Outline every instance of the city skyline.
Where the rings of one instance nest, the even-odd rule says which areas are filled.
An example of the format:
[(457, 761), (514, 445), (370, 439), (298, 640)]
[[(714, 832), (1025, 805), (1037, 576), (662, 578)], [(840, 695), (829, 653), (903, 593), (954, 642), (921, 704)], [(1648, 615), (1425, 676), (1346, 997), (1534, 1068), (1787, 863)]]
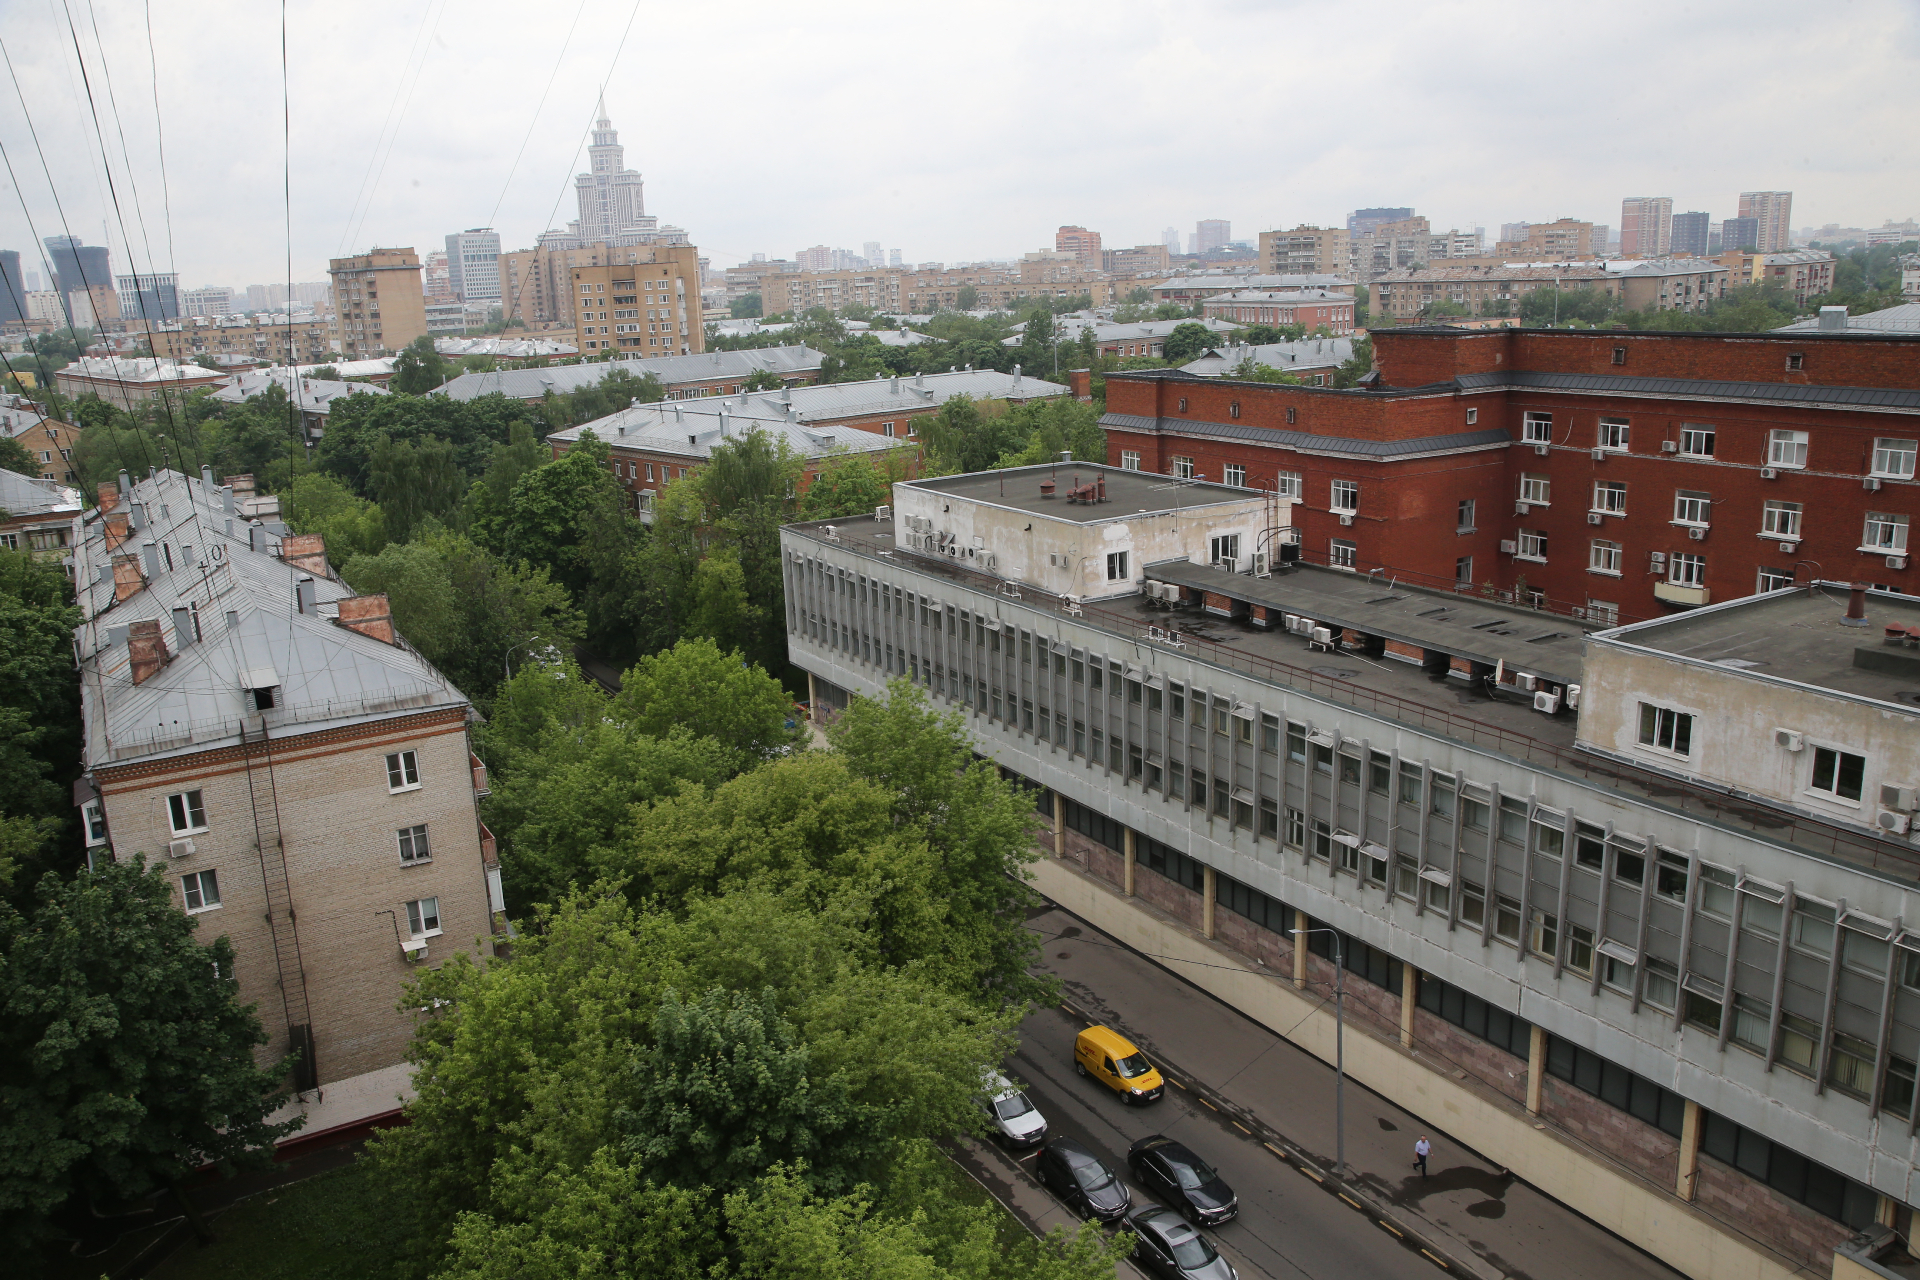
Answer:
[[(907, 261), (1003, 259), (1049, 245), (1056, 226), (1078, 222), (1117, 244), (1154, 243), (1207, 217), (1231, 221), (1240, 240), (1281, 225), (1341, 225), (1354, 208), (1410, 203), (1438, 230), (1570, 217), (1617, 224), (1621, 199), (1641, 190), (1672, 194), (1673, 207), (1732, 217), (1742, 191), (1793, 190), (1795, 226), (1873, 226), (1920, 212), (1920, 188), (1888, 131), (1833, 132), (1814, 124), (1830, 110), (1857, 109), (1861, 84), (1882, 112), (1920, 106), (1920, 21), (1908, 6), (1853, 5), (1817, 31), (1730, 30), (1715, 7), (1660, 15), (1645, 74), (1687, 55), (1690, 75), (1658, 105), (1623, 101), (1602, 117), (1546, 102), (1517, 115), (1470, 70), (1525, 55), (1497, 20), (1469, 27), (1409, 5), (1365, 54), (1338, 54), (1298, 73), (1343, 95), (1342, 129), (1294, 148), (1287, 174), (1226, 162), (1252, 129), (1287, 137), (1311, 91), (1254, 88), (1235, 101), (1236, 129), (1198, 135), (1177, 122), (1215, 91), (1201, 46), (1181, 36), (1153, 47), (1158, 74), (1134, 89), (1146, 127), (1077, 142), (1068, 165), (1048, 165), (992, 138), (1020, 136), (1018, 107), (991, 86), (1121, 67), (1146, 54), (1119, 20), (1062, 57), (1004, 53), (1000, 35), (1034, 20), (1031, 9), (982, 7), (961, 20), (923, 19), (896, 34), (846, 8), (798, 21), (770, 6), (761, 41), (718, 46), (711, 24), (690, 13), (655, 15), (612, 57), (628, 16), (614, 0), (588, 0), (570, 44), (560, 22), (503, 45), (478, 3), (456, 24), (429, 0), (415, 9), (293, 4), (289, 10), (294, 279), (314, 280), (331, 257), (379, 246), (433, 247), (462, 227), (495, 226), (505, 248), (523, 248), (572, 217), (601, 91), (630, 166), (716, 267), (801, 244), (901, 246)], [(135, 24), (102, 27), (106, 66), (118, 85), (130, 172), (110, 117), (103, 121), (121, 214), (116, 217), (70, 45), (42, 14), (18, 15), (17, 70), (66, 215), (63, 225), (34, 156), (16, 158), (33, 232), (14, 198), (0, 214), (0, 238), (34, 268), (38, 241), (64, 232), (113, 248), (116, 272), (177, 275), (189, 287), (285, 277), (280, 116), (279, 36), (278, 21), (247, 8), (215, 6), (216, 20), (191, 27), (158, 19), (154, 31), (161, 117), (169, 141), (165, 219), (153, 119), (144, 31)], [(835, 149), (831, 163), (786, 164), (778, 200), (739, 200), (730, 183), (779, 132), (779, 118), (840, 110), (833, 87), (785, 86), (774, 122), (749, 100), (704, 108), (697, 130), (669, 120), (656, 103), (697, 91), (697, 57), (664, 57), (663, 49), (712, 47), (752, 83), (774, 83), (794, 40), (860, 57), (895, 39), (932, 37), (952, 56), (995, 49), (993, 74), (965, 112), (862, 114), (863, 145)], [(1223, 4), (1193, 20), (1234, 29), (1236, 47), (1256, 52), (1337, 25), (1334, 16), (1296, 5), (1251, 10)], [(303, 36), (378, 17), (393, 37), (346, 66), (301, 53)], [(1845, 56), (1854, 74), (1803, 86), (1789, 111), (1751, 67)], [(1452, 125), (1417, 137), (1383, 126), (1417, 96)], [(33, 151), (17, 99), (0, 119), (12, 148)], [(1352, 95), (1355, 72), (1380, 64), (1397, 69), (1380, 87)], [(1701, 152), (1680, 135), (1738, 121), (1714, 148)], [(1685, 50), (1707, 37), (1725, 54), (1701, 68)], [(459, 94), (461, 84), (519, 83), (526, 93)], [(183, 144), (218, 125), (224, 145), (200, 150)], [(966, 201), (928, 201), (935, 189), (966, 190)], [(1699, 126), (1679, 133), (1666, 126), (1677, 111)], [(1114, 16), (1150, 17), (1158, 9), (1135, 3)], [(93, 75), (102, 70), (95, 45), (82, 42)], [(457, 110), (427, 111), (427, 101), (459, 101)], [(553, 73), (545, 104), (532, 88)]]

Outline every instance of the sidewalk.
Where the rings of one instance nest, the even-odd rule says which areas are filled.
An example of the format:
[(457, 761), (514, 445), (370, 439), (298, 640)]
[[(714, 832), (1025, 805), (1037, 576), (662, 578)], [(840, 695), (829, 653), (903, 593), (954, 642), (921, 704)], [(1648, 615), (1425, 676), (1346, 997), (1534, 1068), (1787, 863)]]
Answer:
[[(1028, 922), (1047, 937), (1041, 967), (1059, 977), (1067, 1003), (1091, 1022), (1110, 1022), (1226, 1110), (1295, 1144), (1324, 1170), (1332, 1170), (1336, 1146), (1333, 1072), (1329, 1063), (1282, 1037), (1288, 1026), (1269, 1027), (1204, 992), (1237, 991), (1249, 981), (1277, 988), (1275, 1010), (1298, 1009), (1299, 1041), (1331, 1051), (1330, 1009), (1320, 1014), (1320, 1003), (1166, 918), (1123, 942), (1099, 932), (1079, 917), (1057, 908)], [(1347, 1030), (1346, 1154), (1354, 1190), (1431, 1239), (1483, 1275), (1588, 1280), (1612, 1280), (1623, 1276), (1676, 1277), (1669, 1265), (1518, 1178), (1467, 1145), (1478, 1131), (1468, 1108), (1437, 1090), (1430, 1120), (1421, 1120), (1355, 1081), (1356, 1049), (1378, 1058), (1382, 1047), (1369, 1031), (1350, 1024)], [(1785, 1277), (1795, 1269), (1702, 1219), (1691, 1207), (1676, 1201), (1659, 1207), (1640, 1244), (1675, 1258), (1671, 1241), (1684, 1239), (1712, 1265), (1694, 1267), (1695, 1274)], [(1138, 900), (1122, 900), (1069, 865), (1048, 862), (1039, 889), (1082, 911), (1123, 921), (1114, 911), (1159, 914)], [(1414, 1068), (1471, 1092), (1474, 1083), (1447, 1065), (1422, 1060)], [(1433, 1141), (1429, 1179), (1413, 1170), (1413, 1143), (1423, 1133)], [(1605, 1170), (1593, 1170), (1591, 1183), (1606, 1182)]]

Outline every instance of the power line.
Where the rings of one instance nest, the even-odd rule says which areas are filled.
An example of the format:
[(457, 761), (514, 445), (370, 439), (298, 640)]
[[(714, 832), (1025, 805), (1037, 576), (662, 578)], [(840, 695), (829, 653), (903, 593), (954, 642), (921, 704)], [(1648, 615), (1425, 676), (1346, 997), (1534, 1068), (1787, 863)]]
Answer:
[(562, 64), (573, 34), (586, 5), (586, 0), (580, 0), (575, 16), (567, 31), (541, 96), (529, 121), (529, 126), (510, 166), (500, 194), (490, 214), (487, 225), (492, 227), (510, 187), (514, 174), (537, 125), (538, 119)]
[[(390, 105), (391, 134), (383, 122), (381, 134), (377, 135), (373, 155), (369, 157), (370, 168), (377, 156), (378, 164), (364, 190), (365, 204), (362, 208), (357, 198), (358, 220), (354, 221), (354, 213), (350, 210), (348, 227), (341, 244), (341, 253), (345, 252), (351, 242), (357, 242), (359, 232), (371, 210), (371, 205), (387, 164), (400, 135), (400, 128), (417, 86), (446, 6), (443, 0), (438, 15), (434, 17), (432, 30), (424, 41), (416, 44), (421, 53), (418, 62), (413, 62), (411, 50), (408, 64), (404, 64), (400, 83), (396, 87), (397, 116)], [(423, 12), (421, 32), (426, 32), (426, 16)], [(385, 151), (380, 151), (384, 140)], [(404, 88), (404, 101), (400, 95)], [(431, 12), (431, 0), (427, 8)]]

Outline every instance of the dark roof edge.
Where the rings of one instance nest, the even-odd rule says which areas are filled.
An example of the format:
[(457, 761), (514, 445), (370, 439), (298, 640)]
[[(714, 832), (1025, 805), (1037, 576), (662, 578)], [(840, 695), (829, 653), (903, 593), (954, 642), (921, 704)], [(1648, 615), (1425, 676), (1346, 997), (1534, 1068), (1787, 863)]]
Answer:
[(1423, 337), (1478, 337), (1507, 334), (1536, 334), (1577, 335), (1612, 338), (1711, 338), (1781, 342), (1796, 342), (1811, 338), (1822, 340), (1843, 340), (1867, 337), (1893, 341), (1920, 342), (1920, 333), (1891, 333), (1856, 330), (1836, 331), (1804, 330), (1784, 331), (1690, 331), (1607, 329), (1561, 329), (1553, 327), (1532, 326), (1492, 329), (1466, 329), (1458, 326), (1419, 326), (1389, 327), (1368, 331), (1368, 337), (1383, 334)]

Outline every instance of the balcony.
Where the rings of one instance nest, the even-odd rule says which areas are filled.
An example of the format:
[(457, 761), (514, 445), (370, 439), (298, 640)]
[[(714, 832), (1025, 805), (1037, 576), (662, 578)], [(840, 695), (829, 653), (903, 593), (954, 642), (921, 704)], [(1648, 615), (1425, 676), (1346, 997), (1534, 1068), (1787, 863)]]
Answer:
[(482, 798), (490, 795), (488, 780), (487, 766), (475, 755), (470, 752), (469, 757), (473, 788), (476, 798)]
[(1654, 596), (1663, 602), (1690, 608), (1704, 606), (1710, 602), (1710, 590), (1703, 586), (1689, 586), (1663, 581), (1654, 584)]
[(483, 862), (488, 865), (495, 865), (498, 861), (495, 835), (483, 824), (479, 824), (480, 839)]

